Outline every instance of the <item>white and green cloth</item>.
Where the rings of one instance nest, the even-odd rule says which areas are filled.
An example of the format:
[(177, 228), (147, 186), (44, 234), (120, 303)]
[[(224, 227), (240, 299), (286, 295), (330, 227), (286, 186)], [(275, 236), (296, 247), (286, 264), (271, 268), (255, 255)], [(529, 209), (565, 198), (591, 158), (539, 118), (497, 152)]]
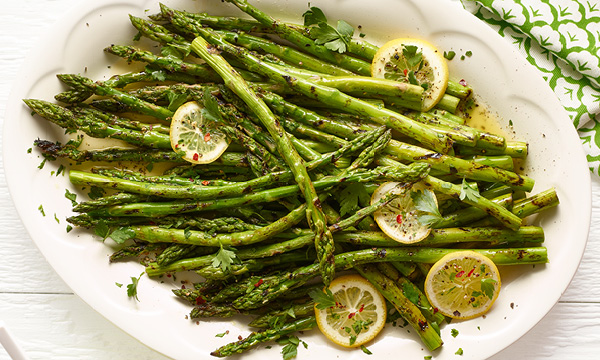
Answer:
[(487, 23), (502, 36), (516, 46), (529, 62), (539, 70), (566, 110), (578, 132), (586, 151), (590, 170), (600, 176), (600, 0), (460, 0), (465, 9)]

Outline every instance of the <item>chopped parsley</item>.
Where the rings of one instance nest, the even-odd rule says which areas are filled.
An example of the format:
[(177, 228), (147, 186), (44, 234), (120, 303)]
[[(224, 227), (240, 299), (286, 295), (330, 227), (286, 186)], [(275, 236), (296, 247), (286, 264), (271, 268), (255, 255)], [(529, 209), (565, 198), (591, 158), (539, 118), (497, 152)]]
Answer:
[(131, 277), (131, 279), (132, 283), (127, 285), (127, 294), (129, 297), (133, 297), (137, 301), (139, 301), (137, 294), (137, 287), (139, 283), (139, 281), (144, 274), (143, 271), (137, 278), (135, 277)]
[(451, 50), (451, 51), (446, 52), (445, 50), (443, 56), (448, 60), (452, 60), (456, 55), (456, 53), (455, 52)]

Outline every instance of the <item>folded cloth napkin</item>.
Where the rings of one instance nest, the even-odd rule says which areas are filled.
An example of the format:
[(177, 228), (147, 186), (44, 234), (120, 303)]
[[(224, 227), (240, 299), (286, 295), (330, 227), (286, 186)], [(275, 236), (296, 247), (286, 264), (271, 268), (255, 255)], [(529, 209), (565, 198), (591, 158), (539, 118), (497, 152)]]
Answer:
[(464, 8), (488, 24), (502, 36), (516, 46), (531, 64), (537, 68), (559, 99), (578, 131), (586, 152), (590, 170), (600, 176), (600, 1), (593, 0), (460, 0)]

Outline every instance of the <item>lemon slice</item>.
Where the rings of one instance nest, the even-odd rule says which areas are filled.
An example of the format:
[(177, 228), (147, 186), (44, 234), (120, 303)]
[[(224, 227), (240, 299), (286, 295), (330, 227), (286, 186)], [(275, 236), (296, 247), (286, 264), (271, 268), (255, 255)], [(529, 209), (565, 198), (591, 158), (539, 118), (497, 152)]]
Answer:
[(488, 257), (473, 251), (459, 251), (448, 254), (434, 264), (427, 275), (425, 283), (425, 293), (431, 304), (444, 315), (457, 319), (470, 319), (485, 314), (491, 307), (499, 294), (501, 283), (499, 272), (496, 266)]
[(322, 333), (332, 342), (345, 347), (358, 347), (375, 338), (383, 328), (385, 324), (387, 313), (385, 299), (369, 281), (356, 274), (339, 276), (331, 282), (329, 289), (332, 293), (336, 304), (325, 309), (319, 309), (316, 303), (315, 312), (317, 324)]
[(410, 190), (403, 188), (401, 183), (393, 182), (386, 182), (379, 186), (374, 192), (371, 198), (371, 205), (378, 201), (390, 191), (403, 193), (397, 197), (385, 206), (375, 212), (373, 215), (375, 221), (383, 232), (392, 239), (404, 244), (409, 244), (419, 242), (428, 236), (432, 229), (427, 225), (421, 223), (417, 217), (423, 213), (415, 207), (411, 194), (414, 191), (429, 191), (437, 206), (434, 193), (422, 183), (415, 183)]
[(406, 38), (399, 38), (386, 43), (375, 53), (371, 67), (371, 75), (376, 78), (383, 78), (422, 86), (424, 90), (422, 97), (422, 111), (428, 111), (438, 103), (443, 96), (446, 90), (449, 74), (446, 60), (441, 51), (425, 40)]
[(205, 164), (213, 162), (220, 157), (227, 148), (229, 144), (228, 140), (224, 133), (218, 131), (213, 122), (206, 119), (201, 105), (194, 101), (183, 104), (178, 108), (173, 116), (170, 127), (170, 139), (173, 150), (179, 153), (183, 153), (183, 159), (189, 162), (197, 164)]

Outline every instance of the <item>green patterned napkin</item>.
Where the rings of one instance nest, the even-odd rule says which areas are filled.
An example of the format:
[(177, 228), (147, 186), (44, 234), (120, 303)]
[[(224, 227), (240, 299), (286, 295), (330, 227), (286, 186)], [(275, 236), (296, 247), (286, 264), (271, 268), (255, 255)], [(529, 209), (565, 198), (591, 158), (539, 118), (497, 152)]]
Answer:
[(600, 173), (600, 1), (594, 0), (460, 0), (465, 9), (487, 23), (502, 36), (515, 45), (531, 64), (535, 66), (560, 100), (578, 131), (586, 152), (590, 170), (596, 174)]

